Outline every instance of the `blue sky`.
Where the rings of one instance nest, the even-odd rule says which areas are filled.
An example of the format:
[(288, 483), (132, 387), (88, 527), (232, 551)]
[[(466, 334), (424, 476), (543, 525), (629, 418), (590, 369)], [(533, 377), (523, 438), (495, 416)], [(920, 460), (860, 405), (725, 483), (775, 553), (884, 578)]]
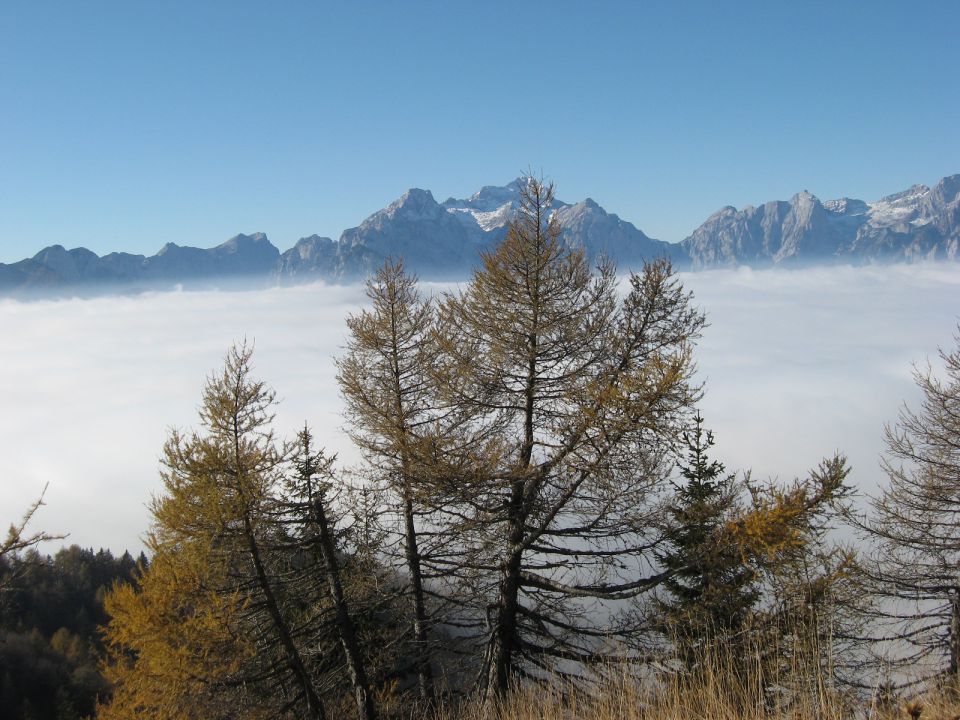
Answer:
[(438, 200), (469, 195), (481, 185), (506, 183), (529, 165), (555, 180), (562, 199), (591, 197), (655, 237), (677, 242), (720, 206), (754, 204), (807, 189), (825, 199), (845, 194), (868, 199), (960, 172), (960, 96), (956, 84), (960, 2), (693, 3), (653, 2), (381, 2), (47, 2), (8, 0), (0, 5), (0, 262), (11, 262), (52, 243), (153, 254), (166, 241), (209, 247), (238, 232), (264, 231), (283, 250), (311, 232), (335, 237), (412, 186), (430, 188)]

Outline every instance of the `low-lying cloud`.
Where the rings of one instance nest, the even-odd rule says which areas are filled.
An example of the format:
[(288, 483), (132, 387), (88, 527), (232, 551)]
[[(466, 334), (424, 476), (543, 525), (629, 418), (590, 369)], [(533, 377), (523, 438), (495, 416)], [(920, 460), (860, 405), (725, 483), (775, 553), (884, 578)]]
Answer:
[[(206, 375), (220, 366), (226, 348), (235, 340), (254, 340), (256, 373), (273, 385), (282, 401), (277, 410), (278, 431), (291, 434), (308, 420), (320, 440), (348, 463), (357, 457), (343, 434), (333, 360), (344, 344), (346, 315), (359, 309), (365, 300), (362, 286), (314, 286), (249, 292), (192, 292), (25, 303), (0, 300), (0, 522), (7, 525), (50, 483), (46, 506), (37, 517), (37, 528), (70, 534), (68, 541), (87, 546), (139, 550), (148, 521), (146, 502), (159, 488), (158, 461), (169, 427), (194, 427), (200, 394)], [(960, 304), (960, 264), (949, 265), (706, 272), (682, 276), (711, 321), (698, 347), (697, 360), (707, 391), (701, 409), (717, 440), (716, 454), (732, 470), (752, 468), (756, 477), (794, 478), (837, 450), (849, 455), (855, 484), (872, 491), (882, 480), (878, 467), (884, 422), (893, 421), (901, 404), (919, 399), (911, 374), (911, 363), (935, 359), (937, 346), (952, 347)]]

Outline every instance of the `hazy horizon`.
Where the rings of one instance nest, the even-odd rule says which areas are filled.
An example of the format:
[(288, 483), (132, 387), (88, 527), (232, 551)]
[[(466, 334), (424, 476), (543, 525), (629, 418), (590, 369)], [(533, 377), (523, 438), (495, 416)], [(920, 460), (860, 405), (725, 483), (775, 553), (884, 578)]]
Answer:
[[(70, 533), (67, 544), (136, 551), (148, 526), (147, 501), (160, 487), (158, 462), (168, 429), (197, 427), (196, 412), (207, 373), (217, 370), (230, 343), (246, 338), (255, 343), (255, 372), (278, 391), (277, 431), (289, 437), (307, 420), (319, 440), (349, 465), (358, 456), (342, 433), (333, 357), (341, 352), (348, 313), (357, 311), (365, 300), (362, 285), (335, 286), (315, 285), (252, 291), (194, 291), (32, 302), (0, 301), (0, 323), (8, 340), (0, 348), (0, 392), (7, 410), (0, 418), (2, 495), (0, 523), (13, 522), (48, 481), (47, 505), (36, 516), (36, 529)], [(755, 478), (799, 476), (836, 451), (846, 452), (853, 467), (852, 481), (863, 489), (875, 489), (882, 478), (878, 464), (884, 422), (893, 422), (902, 403), (918, 400), (910, 364), (936, 358), (937, 347), (952, 348), (958, 320), (955, 300), (960, 290), (960, 264), (940, 264), (810, 268), (802, 270), (718, 270), (680, 275), (711, 322), (694, 354), (707, 390), (700, 409), (717, 439), (716, 454), (733, 472), (752, 468)], [(439, 292), (450, 286), (425, 283), (424, 290)]]

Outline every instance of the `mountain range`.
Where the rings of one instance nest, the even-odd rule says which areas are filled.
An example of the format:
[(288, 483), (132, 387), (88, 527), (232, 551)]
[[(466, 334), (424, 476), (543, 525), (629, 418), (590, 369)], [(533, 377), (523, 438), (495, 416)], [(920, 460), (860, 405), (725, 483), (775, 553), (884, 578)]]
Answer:
[(942, 178), (933, 188), (920, 184), (873, 202), (844, 198), (823, 202), (806, 191), (796, 194), (788, 201), (770, 201), (759, 207), (749, 206), (739, 210), (728, 206), (713, 214), (681, 244), (694, 269), (743, 264), (754, 265), (836, 262), (854, 263), (957, 259), (960, 236), (960, 174)]
[[(55, 244), (27, 259), (0, 266), (0, 294), (97, 293), (107, 286), (135, 290), (176, 286), (200, 287), (234, 282), (246, 285), (289, 284), (317, 281), (348, 282), (365, 276), (388, 256), (404, 258), (407, 267), (426, 279), (463, 279), (484, 251), (503, 239), (509, 220), (516, 209), (524, 177), (503, 186), (485, 186), (469, 198), (437, 202), (429, 190), (412, 189), (353, 228), (344, 231), (338, 240), (311, 234), (282, 254), (263, 233), (240, 234), (209, 250), (167, 243), (153, 256), (114, 252), (101, 257), (83, 247), (68, 250)], [(933, 188), (920, 184), (873, 202), (844, 198), (823, 202), (804, 190), (791, 198), (738, 209), (728, 206), (716, 212), (679, 244), (653, 239), (588, 198), (573, 204), (555, 200), (552, 210), (563, 228), (564, 242), (584, 248), (588, 256), (608, 255), (622, 268), (636, 267), (645, 259), (666, 256), (679, 268), (704, 269), (718, 267), (844, 263), (909, 262), (923, 260), (957, 260), (960, 241), (960, 174), (941, 179)]]

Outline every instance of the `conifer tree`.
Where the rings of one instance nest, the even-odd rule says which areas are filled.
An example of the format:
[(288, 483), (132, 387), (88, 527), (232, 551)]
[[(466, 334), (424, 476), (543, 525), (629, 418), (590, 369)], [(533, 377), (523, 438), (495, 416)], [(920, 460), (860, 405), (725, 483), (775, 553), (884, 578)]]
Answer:
[[(323, 575), (332, 608), (332, 625), (346, 659), (347, 670), (360, 717), (364, 720), (376, 720), (376, 710), (358, 635), (345, 593), (337, 547), (335, 518), (331, 515), (328, 496), (334, 482), (333, 458), (327, 458), (323, 451), (315, 452), (312, 443), (312, 436), (307, 427), (298, 435), (298, 445), (294, 460), (295, 474), (286, 482), (285, 506), (287, 515), (299, 526), (299, 534), (304, 545), (314, 556), (308, 567)], [(297, 590), (304, 590), (304, 586), (297, 586)]]
[[(210, 377), (204, 389), (200, 416), (205, 432), (186, 435), (173, 431), (165, 447), (164, 493), (151, 502), (153, 525), (147, 542), (155, 557), (143, 579), (141, 592), (119, 588), (109, 602), (113, 615), (106, 634), (114, 649), (114, 665), (109, 671), (122, 687), (114, 703), (116, 712), (149, 711), (154, 697), (136, 691), (141, 673), (155, 662), (171, 673), (154, 672), (153, 681), (168, 684), (167, 696), (176, 696), (180, 687), (192, 691), (191, 675), (207, 678), (207, 664), (215, 671), (214, 682), (203, 682), (207, 688), (247, 688), (250, 706), (258, 710), (273, 700), (273, 714), (281, 714), (278, 708), (299, 707), (303, 717), (323, 719), (326, 712), (300, 643), (302, 639), (296, 616), (284, 611), (282, 580), (271, 567), (272, 539), (276, 534), (271, 517), (276, 489), (290, 449), (277, 443), (271, 428), (274, 392), (251, 374), (251, 349), (245, 345), (229, 349), (221, 372)], [(179, 628), (164, 638), (165, 625), (179, 621), (184, 632), (200, 621), (197, 632), (184, 637)], [(223, 655), (215, 641), (236, 636), (236, 642)], [(182, 655), (194, 662), (197, 671), (183, 670)], [(134, 653), (134, 664), (123, 662), (128, 649)], [(255, 652), (236, 652), (239, 647), (255, 648)], [(178, 684), (184, 671), (188, 674), (186, 684)], [(189, 705), (189, 693), (178, 700)]]
[(679, 467), (682, 482), (669, 509), (664, 549), (658, 553), (658, 560), (671, 575), (662, 584), (668, 597), (657, 602), (664, 630), (676, 643), (679, 653), (689, 666), (704, 654), (704, 645), (714, 640), (722, 641), (730, 651), (736, 644), (734, 639), (743, 629), (760, 594), (756, 569), (750, 565), (741, 548), (729, 530), (728, 524), (738, 516), (738, 490), (735, 475), (726, 473), (723, 464), (709, 458), (708, 453), (714, 443), (713, 432), (704, 429), (702, 417), (697, 413), (693, 429), (682, 436), (688, 457)]
[(119, 583), (105, 598), (105, 608), (111, 619), (104, 631), (107, 655), (102, 672), (114, 688), (110, 701), (98, 708), (97, 717), (106, 720), (125, 720), (131, 717), (158, 720), (181, 717), (185, 720), (256, 719), (275, 716), (276, 705), (268, 695), (244, 691), (243, 677), (256, 675), (250, 671), (257, 654), (257, 645), (244, 626), (241, 616), (246, 600), (243, 593), (224, 594), (214, 589), (227, 583), (225, 578), (215, 576), (223, 568), (213, 560), (213, 548), (205, 542), (192, 542), (177, 548), (157, 546), (150, 541), (154, 555), (149, 570), (140, 575), (137, 586)]
[(960, 329), (954, 339), (958, 346), (951, 352), (939, 351), (944, 370), (940, 374), (929, 364), (914, 369), (914, 379), (922, 394), (918, 410), (904, 405), (896, 423), (885, 428), (886, 452), (882, 463), (888, 481), (880, 495), (872, 500), (872, 512), (860, 524), (875, 545), (863, 567), (871, 588), (880, 598), (873, 618), (882, 629), (884, 661), (911, 668), (921, 678), (939, 678), (960, 688), (960, 487)]
[(491, 696), (501, 697), (519, 677), (541, 677), (607, 658), (613, 645), (629, 649), (638, 627), (631, 616), (597, 603), (625, 603), (658, 583), (664, 575), (650, 571), (658, 503), (664, 488), (669, 448), (698, 392), (692, 381), (691, 345), (704, 323), (665, 261), (654, 261), (630, 276), (624, 298), (618, 301), (615, 268), (603, 261), (594, 274), (581, 250), (566, 245), (553, 211), (553, 186), (531, 177), (521, 192), (520, 207), (501, 245), (482, 256), (482, 264), (465, 290), (445, 297), (439, 309), (436, 381), (443, 400), (458, 411), (462, 431), (468, 436), (457, 468), (449, 470), (449, 531), (462, 539), (465, 549), (455, 570), (461, 583), (483, 604), (476, 609), (486, 650), (481, 684)]
[(785, 689), (789, 683), (809, 688), (824, 679), (848, 681), (854, 664), (862, 661), (862, 646), (854, 640), (860, 628), (858, 585), (853, 579), (855, 555), (828, 536), (834, 521), (844, 512), (851, 489), (845, 483), (848, 472), (843, 456), (825, 460), (805, 478), (785, 484), (775, 481), (759, 485), (746, 473), (741, 480), (725, 473), (723, 465), (708, 456), (714, 438), (697, 414), (692, 431), (683, 435), (688, 458), (678, 466), (685, 482), (678, 487), (673, 506), (669, 508), (664, 547), (657, 557), (670, 576), (661, 584), (665, 594), (658, 599), (659, 624), (688, 670), (696, 670), (705, 659), (708, 671), (717, 661), (730, 668), (725, 678), (736, 683), (738, 671), (745, 670), (748, 655), (752, 675)]
[(410, 587), (414, 662), (421, 700), (429, 704), (433, 699), (434, 685), (429, 628), (431, 622), (425, 578), (432, 562), (440, 552), (437, 534), (422, 536), (420, 530), (435, 500), (424, 465), (423, 450), (428, 438), (437, 434), (436, 425), (440, 420), (430, 375), (434, 353), (431, 333), (433, 326), (433, 306), (418, 293), (416, 278), (404, 272), (402, 262), (389, 260), (367, 281), (367, 295), (373, 305), (347, 320), (350, 332), (346, 354), (337, 360), (338, 374), (350, 436), (365, 455), (370, 481), (386, 487), (391, 506), (398, 509), (403, 560)]
[[(752, 640), (758, 674), (785, 691), (791, 684), (809, 689), (851, 680), (857, 665), (863, 663), (862, 609), (867, 601), (857, 575), (857, 554), (831, 535), (839, 521), (850, 513), (851, 486), (846, 482), (849, 471), (845, 457), (838, 454), (821, 461), (806, 477), (784, 483), (773, 480), (763, 484), (744, 479), (750, 502), (727, 525), (734, 543), (757, 574), (761, 597), (751, 617)], [(795, 689), (787, 693), (798, 699)]]

